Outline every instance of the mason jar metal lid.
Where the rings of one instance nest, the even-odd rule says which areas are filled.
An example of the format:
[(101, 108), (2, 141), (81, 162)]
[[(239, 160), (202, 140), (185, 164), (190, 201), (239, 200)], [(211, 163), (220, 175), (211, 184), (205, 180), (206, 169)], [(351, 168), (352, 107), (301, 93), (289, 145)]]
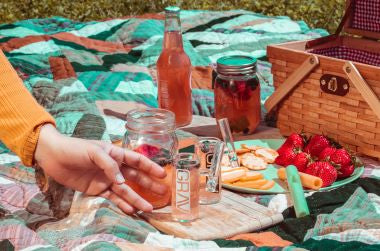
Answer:
[(226, 75), (251, 75), (256, 73), (256, 71), (257, 59), (249, 56), (239, 55), (234, 55), (230, 56), (226, 56), (222, 57), (217, 60), (217, 65), (216, 69), (219, 74)]
[(167, 12), (176, 13), (180, 11), (180, 8), (176, 6), (169, 6), (165, 8), (165, 12)]

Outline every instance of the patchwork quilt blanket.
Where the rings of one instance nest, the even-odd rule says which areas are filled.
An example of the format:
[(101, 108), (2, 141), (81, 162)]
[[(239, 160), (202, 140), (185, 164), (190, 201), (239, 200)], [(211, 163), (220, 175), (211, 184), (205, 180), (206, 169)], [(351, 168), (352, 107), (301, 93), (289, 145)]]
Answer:
[[(162, 234), (146, 222), (131, 216), (126, 216), (111, 203), (103, 198), (85, 196), (80, 193), (68, 190), (56, 184), (49, 193), (42, 193), (37, 186), (34, 169), (23, 166), (17, 157), (4, 146), (0, 144), (0, 250), (172, 250), (208, 250), (230, 248), (237, 250), (302, 249), (318, 250), (333, 249), (380, 249), (380, 198), (379, 163), (365, 159), (366, 170), (362, 178), (353, 183), (329, 192), (309, 194), (310, 216), (299, 219), (295, 218), (294, 210), (288, 197), (284, 195), (247, 196), (246, 197), (283, 214), (284, 222), (260, 233), (249, 233), (226, 240), (202, 241), (192, 241)], [(0, 47), (37, 101), (55, 117), (59, 131), (66, 135), (90, 139), (118, 140), (124, 132), (124, 121), (104, 113), (105, 108), (121, 113), (137, 107), (157, 107), (157, 91), (155, 63), (161, 51), (164, 25), (162, 13), (91, 22), (78, 22), (59, 17), (28, 20), (0, 26)], [(273, 91), (270, 65), (266, 60), (266, 48), (268, 44), (307, 39), (327, 35), (326, 31), (319, 29), (311, 29), (303, 22), (292, 21), (287, 17), (269, 17), (242, 10), (220, 12), (206, 11), (182, 11), (181, 17), (185, 50), (192, 62), (192, 90), (194, 115), (213, 116), (214, 108), (211, 81), (212, 64), (221, 56), (233, 54), (250, 55), (259, 58), (258, 69), (261, 76), (262, 104)]]

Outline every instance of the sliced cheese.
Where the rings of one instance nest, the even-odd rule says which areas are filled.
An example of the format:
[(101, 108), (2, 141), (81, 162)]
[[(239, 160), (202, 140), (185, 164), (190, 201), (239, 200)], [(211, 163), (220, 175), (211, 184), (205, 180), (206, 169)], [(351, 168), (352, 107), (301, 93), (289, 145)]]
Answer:
[(221, 166), (221, 169), (222, 173), (225, 172), (229, 172), (237, 170), (242, 170), (247, 171), (247, 168), (243, 167), (239, 167), (233, 168), (229, 166)]
[(234, 182), (232, 185), (240, 187), (250, 188), (257, 189), (261, 189), (259, 188), (267, 183), (267, 180), (263, 179), (258, 179), (260, 180), (248, 181), (242, 181)]
[(235, 170), (227, 172), (222, 172), (221, 176), (223, 184), (224, 183), (230, 183), (238, 180), (242, 177), (245, 176), (246, 171), (242, 169), (238, 169), (236, 170)]
[[(323, 183), (321, 178), (311, 175), (305, 173), (299, 172), (300, 180), (303, 187), (315, 190), (319, 190), (321, 188)], [(280, 168), (277, 172), (278, 177), (282, 180), (286, 180), (286, 169), (284, 168)]]
[(272, 180), (267, 180), (266, 184), (262, 185), (259, 189), (264, 190), (268, 190), (272, 188), (275, 184), (276, 183)]
[(239, 182), (240, 181), (251, 181), (255, 180), (262, 179), (264, 178), (263, 174), (259, 173), (260, 172), (256, 172), (248, 171), (250, 172), (246, 172), (245, 176), (240, 178)]

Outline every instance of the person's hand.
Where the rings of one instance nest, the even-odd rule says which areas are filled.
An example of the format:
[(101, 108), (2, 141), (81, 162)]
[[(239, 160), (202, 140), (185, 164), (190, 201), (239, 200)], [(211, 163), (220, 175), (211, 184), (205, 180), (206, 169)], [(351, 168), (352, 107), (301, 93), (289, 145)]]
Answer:
[(143, 187), (158, 194), (163, 194), (167, 191), (167, 187), (153, 180), (152, 177), (163, 178), (166, 176), (164, 169), (144, 156), (134, 152), (118, 147), (106, 142), (86, 140), (76, 138), (72, 138), (61, 135), (52, 125), (48, 124), (42, 126), (34, 157), (36, 162), (44, 171), (48, 175), (61, 184), (72, 189), (83, 192), (89, 195), (96, 195), (101, 196), (110, 200), (126, 213), (131, 214), (137, 210), (150, 211), (153, 209), (151, 204), (146, 201), (128, 186), (124, 183), (125, 179), (136, 182)]

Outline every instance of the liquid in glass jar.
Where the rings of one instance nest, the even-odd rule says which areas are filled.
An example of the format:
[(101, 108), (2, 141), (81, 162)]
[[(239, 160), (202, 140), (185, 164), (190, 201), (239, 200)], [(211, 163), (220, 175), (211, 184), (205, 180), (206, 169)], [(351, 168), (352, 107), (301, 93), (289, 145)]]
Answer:
[(161, 208), (166, 206), (170, 204), (171, 197), (170, 186), (171, 188), (172, 178), (173, 160), (169, 151), (158, 146), (143, 144), (134, 149), (135, 152), (142, 154), (165, 169), (166, 177), (162, 179), (154, 178), (152, 179), (158, 182), (167, 186), (168, 192), (163, 195), (160, 195), (148, 190), (133, 182), (127, 180), (126, 183), (128, 185), (137, 193), (143, 198), (152, 204), (153, 208)]
[(228, 119), (232, 133), (237, 134), (252, 134), (260, 123), (261, 117), (260, 88), (259, 80), (256, 75), (256, 59), (246, 56), (227, 56), (218, 59), (216, 68), (217, 74), (214, 85), (215, 111), (215, 118), (218, 120), (224, 118)]
[(154, 180), (159, 182), (167, 187), (167, 192), (163, 195), (158, 194), (151, 191), (135, 182), (126, 180), (126, 184), (129, 186), (144, 199), (151, 203), (154, 209), (165, 207), (170, 204), (171, 198), (172, 173), (174, 157), (177, 153), (178, 142), (175, 132), (175, 117), (173, 113), (168, 110), (148, 108), (146, 109), (136, 109), (127, 113), (126, 131), (123, 142), (124, 147), (139, 153), (145, 156), (165, 169), (166, 173), (166, 177), (162, 179), (154, 178)]

